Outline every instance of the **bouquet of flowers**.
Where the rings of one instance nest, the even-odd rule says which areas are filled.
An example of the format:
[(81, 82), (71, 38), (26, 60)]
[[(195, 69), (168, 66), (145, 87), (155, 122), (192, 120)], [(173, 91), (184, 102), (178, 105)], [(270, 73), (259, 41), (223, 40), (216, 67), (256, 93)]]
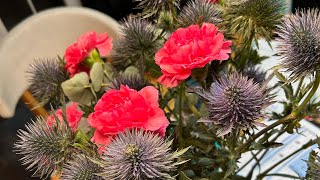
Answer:
[[(313, 99), (320, 82), (320, 11), (316, 9), (302, 9), (291, 15), (283, 16), (284, 2), (277, 0), (191, 0), (183, 6), (178, 0), (136, 0), (142, 13), (129, 16), (121, 22), (121, 37), (114, 40), (106, 33), (87, 32), (65, 50), (64, 58), (38, 60), (29, 68), (30, 80), (30, 91), (41, 104), (50, 104), (53, 112), (47, 117), (39, 116), (23, 130), (18, 131), (19, 140), (15, 144), (15, 151), (21, 155), (22, 164), (41, 178), (56, 177), (63, 179), (105, 179), (134, 180), (157, 179), (249, 179), (253, 178), (262, 179), (275, 167), (296, 153), (290, 154), (256, 177), (252, 177), (252, 172), (246, 177), (242, 177), (237, 173), (244, 167), (238, 167), (238, 161), (244, 153), (251, 152), (255, 157), (263, 151), (281, 146), (277, 140), (279, 136), (285, 133), (293, 134), (299, 132), (300, 121), (307, 116), (312, 120), (319, 112), (320, 101)], [(258, 39), (263, 39), (271, 45), (272, 38), (277, 38), (279, 45), (276, 49), (283, 60), (267, 73), (256, 66), (267, 58), (259, 56), (255, 47), (259, 48)], [(317, 153), (311, 152), (307, 178), (313, 179), (319, 178), (320, 165)], [(282, 103), (283, 112), (269, 112), (264, 109), (273, 103)], [(277, 91), (285, 91), (285, 100), (280, 102), (275, 101)], [(320, 142), (317, 137), (301, 146), (301, 150)], [(263, 155), (255, 159), (257, 163), (253, 168), (259, 165)], [(271, 79), (278, 79), (276, 84), (269, 84)], [(274, 174), (278, 176), (295, 177), (294, 175)]]

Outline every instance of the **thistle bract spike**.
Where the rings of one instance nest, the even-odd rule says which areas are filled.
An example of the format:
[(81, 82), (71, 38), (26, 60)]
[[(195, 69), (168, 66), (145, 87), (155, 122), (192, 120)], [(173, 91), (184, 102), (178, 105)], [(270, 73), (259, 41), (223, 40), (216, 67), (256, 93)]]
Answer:
[(217, 135), (224, 135), (229, 133), (233, 130), (237, 130), (251, 128), (255, 126), (257, 120), (265, 116), (260, 112), (265, 106), (269, 104), (270, 100), (273, 97), (268, 96), (266, 89), (261, 86), (253, 81), (253, 80), (235, 72), (228, 77), (224, 77), (220, 78), (217, 82), (212, 83), (209, 91), (204, 93), (197, 92), (199, 95), (207, 101), (209, 115), (208, 120), (217, 125), (219, 129)]
[(112, 80), (110, 89), (116, 89), (120, 90), (121, 85), (129, 86), (131, 89), (135, 89), (135, 90), (139, 91), (145, 87), (149, 85), (148, 84), (140, 75), (136, 74), (131, 74), (133, 75), (119, 75)]
[(105, 164), (103, 172), (105, 178), (109, 180), (133, 180), (162, 179), (174, 179), (169, 175), (176, 170), (175, 159), (179, 157), (176, 153), (172, 152), (170, 147), (172, 142), (165, 142), (164, 139), (155, 134), (141, 130), (132, 129), (134, 130), (126, 130), (125, 132), (118, 134), (106, 148), (106, 150), (103, 154), (102, 158)]
[(146, 20), (130, 17), (125, 20), (121, 23), (122, 37), (114, 42), (114, 46), (112, 52), (111, 50), (111, 55), (113, 60), (112, 65), (119, 70), (123, 70), (130, 65), (134, 65), (139, 68), (143, 73), (144, 69), (144, 62), (149, 60), (153, 60), (154, 53), (161, 47), (161, 45), (157, 36), (156, 28), (150, 23)]
[(64, 166), (62, 171), (61, 180), (101, 180), (104, 179), (96, 174), (101, 173), (102, 168), (98, 165), (93, 162), (84, 155), (78, 155), (74, 157), (73, 158), (73, 159), (66, 164)]
[(283, 58), (282, 62), (287, 71), (291, 72), (291, 78), (295, 79), (300, 76), (309, 75), (320, 69), (320, 13), (319, 9), (303, 9), (296, 12), (296, 13), (285, 18), (284, 19), (279, 27), (278, 35), (280, 36), (279, 40), (280, 44), (279, 47), (279, 51)]
[(226, 6), (224, 10), (224, 23), (226, 23), (226, 28), (230, 33), (239, 35), (244, 42), (251, 44), (252, 39), (253, 41), (254, 39), (257, 45), (257, 39), (263, 37), (269, 42), (271, 41), (274, 30), (279, 23), (283, 15), (284, 5), (283, 1), (277, 0), (230, 0), (227, 2), (225, 2)]
[(50, 127), (47, 123), (45, 119), (41, 117), (37, 117), (37, 120), (30, 123), (26, 125), (26, 130), (19, 130), (18, 133), (19, 140), (15, 143), (14, 148), (16, 153), (24, 156), (20, 159), (23, 165), (27, 165), (27, 170), (34, 171), (34, 176), (38, 176), (42, 178), (50, 176), (53, 171), (59, 171), (62, 167), (65, 161), (70, 158), (72, 148), (73, 140), (73, 133), (71, 129), (63, 122), (59, 120), (54, 125)]
[(29, 81), (30, 85), (29, 89), (32, 94), (40, 103), (45, 104), (49, 102), (59, 103), (61, 100), (63, 95), (63, 91), (61, 87), (61, 83), (67, 80), (67, 74), (60, 62), (56, 59), (41, 59), (35, 61), (30, 66), (27, 72), (29, 75)]
[(217, 4), (212, 3), (208, 0), (196, 0), (194, 1), (189, 1), (185, 7), (182, 10), (179, 16), (179, 22), (182, 27), (187, 27), (194, 24), (198, 24), (200, 25), (203, 23), (211, 23), (216, 25), (220, 23), (221, 21), (221, 11), (218, 9)]
[(142, 13), (138, 14), (140, 17), (145, 18), (154, 17), (158, 15), (159, 15), (160, 12), (164, 10), (168, 10), (172, 7), (169, 6), (175, 6), (173, 7), (179, 8), (180, 2), (180, 0), (132, 0), (135, 2), (139, 2), (139, 5), (138, 3), (137, 8), (142, 9)]

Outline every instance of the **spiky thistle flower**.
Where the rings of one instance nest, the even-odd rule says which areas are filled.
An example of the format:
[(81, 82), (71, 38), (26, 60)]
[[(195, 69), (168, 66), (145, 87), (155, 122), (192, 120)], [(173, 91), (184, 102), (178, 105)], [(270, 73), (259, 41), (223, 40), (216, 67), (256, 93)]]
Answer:
[(219, 135), (224, 135), (230, 133), (232, 129), (237, 130), (251, 128), (260, 123), (254, 121), (264, 117), (261, 111), (265, 106), (269, 104), (271, 98), (268, 94), (265, 86), (261, 86), (254, 82), (253, 80), (235, 72), (228, 77), (224, 77), (220, 78), (217, 82), (213, 82), (211, 86), (209, 91), (204, 93), (198, 92), (199, 95), (206, 100), (207, 100), (209, 116), (205, 121), (211, 122), (217, 125), (219, 129), (217, 133)]
[(111, 50), (111, 55), (113, 59), (112, 64), (115, 67), (119, 70), (123, 70), (130, 65), (134, 65), (140, 69), (143, 73), (145, 66), (144, 67), (145, 61), (152, 61), (153, 57), (156, 52), (161, 46), (156, 30), (155, 26), (147, 21), (142, 19), (134, 18), (130, 16), (125, 20), (121, 24), (122, 37), (118, 40), (114, 42), (114, 46), (112, 52)]
[(284, 67), (291, 73), (293, 79), (294, 79), (301, 75), (302, 76), (310, 74), (320, 69), (320, 13), (319, 9), (302, 9), (294, 14), (289, 16), (284, 19), (279, 27), (278, 35), (280, 36), (279, 41), (280, 41), (279, 50), (282, 55)]
[(146, 81), (146, 80), (141, 77), (140, 75), (136, 74), (127, 75), (123, 74), (124, 75), (119, 75), (115, 77), (111, 83), (111, 87), (109, 88), (116, 89), (120, 90), (121, 85), (126, 85), (130, 87), (131, 89), (135, 89), (135, 90), (139, 91), (143, 88), (149, 85)]
[(229, 3), (225, 3), (227, 4), (224, 10), (224, 17), (227, 27), (225, 28), (233, 34), (238, 34), (242, 38), (243, 42), (246, 42), (250, 44), (254, 39), (257, 45), (257, 38), (264, 37), (270, 43), (275, 27), (279, 24), (281, 19), (283, 15), (284, 5), (283, 1), (277, 0), (238, 0), (235, 2), (233, 0)]
[(174, 7), (179, 8), (180, 2), (180, 0), (132, 0), (135, 2), (139, 2), (139, 5), (138, 3), (137, 8), (142, 9), (142, 12), (143, 13), (137, 14), (143, 18), (155, 17), (155, 16), (159, 15), (160, 12), (164, 10), (168, 10), (174, 8)]
[(221, 11), (218, 9), (217, 4), (212, 3), (208, 0), (196, 0), (194, 1), (189, 1), (185, 7), (182, 10), (180, 14), (178, 19), (181, 26), (186, 27), (187, 27), (193, 24), (198, 24), (200, 25), (205, 22), (207, 23), (211, 23), (216, 25), (220, 23), (221, 21)]
[(63, 95), (63, 91), (61, 87), (61, 83), (67, 80), (67, 74), (62, 65), (60, 61), (54, 58), (52, 59), (42, 59), (34, 61), (30, 66), (27, 72), (30, 76), (29, 77), (29, 81), (30, 85), (29, 89), (32, 94), (40, 103), (45, 104), (51, 101), (52, 102), (59, 103)]
[(21, 160), (23, 165), (27, 165), (27, 170), (34, 171), (34, 176), (38, 176), (42, 178), (47, 177), (53, 172), (61, 170), (64, 163), (69, 159), (71, 155), (73, 142), (73, 138), (74, 134), (71, 128), (65, 123), (61, 121), (56, 119), (56, 123), (50, 127), (46, 121), (43, 117), (37, 117), (36, 121), (33, 122), (26, 125), (26, 130), (18, 130), (18, 134), (19, 140), (15, 144), (15, 151), (19, 154), (23, 156), (20, 160)]
[(178, 164), (184, 163), (185, 162), (175, 162), (175, 159), (178, 158), (179, 154), (183, 154), (187, 149), (181, 150), (181, 152), (172, 153), (170, 147), (173, 141), (165, 142), (164, 139), (150, 132), (146, 132), (142, 130), (133, 129), (133, 130), (118, 134), (106, 148), (106, 150), (103, 154), (102, 158), (105, 162), (103, 175), (106, 179), (113, 180), (133, 180), (162, 179), (173, 179), (169, 173), (174, 172)]
[(64, 165), (61, 177), (61, 180), (101, 180), (104, 179), (96, 174), (101, 173), (102, 168), (97, 164), (93, 162), (84, 155), (77, 155), (70, 161), (68, 163)]

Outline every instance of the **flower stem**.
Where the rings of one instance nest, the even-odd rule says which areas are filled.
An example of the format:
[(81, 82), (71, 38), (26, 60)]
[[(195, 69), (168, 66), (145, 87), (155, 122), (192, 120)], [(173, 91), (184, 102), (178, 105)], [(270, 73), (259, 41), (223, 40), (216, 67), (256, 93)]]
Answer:
[(185, 87), (183, 82), (179, 85), (178, 92), (178, 106), (179, 118), (178, 122), (179, 120), (178, 129), (178, 137), (180, 149), (184, 148), (183, 133), (183, 115), (182, 110), (183, 102), (183, 98), (185, 90)]
[(320, 80), (320, 72), (316, 72), (316, 77), (312, 88), (308, 95), (301, 104), (301, 105), (296, 108), (291, 114), (295, 115), (293, 116), (298, 116), (298, 115), (306, 106), (310, 101), (313, 96), (317, 90), (319, 86)]
[(313, 86), (309, 93), (302, 103), (294, 110), (290, 114), (283, 118), (277, 121), (260, 131), (249, 139), (247, 142), (238, 148), (238, 151), (241, 152), (249, 147), (250, 147), (251, 143), (253, 142), (262, 135), (274, 128), (291, 120), (292, 120), (296, 119), (301, 111), (305, 109), (306, 106), (309, 102), (317, 90), (319, 86), (320, 82), (320, 72), (318, 71), (317, 70), (315, 81), (313, 82)]
[(257, 138), (266, 133), (270, 130), (278, 126), (279, 125), (284, 123), (290, 120), (291, 120), (296, 118), (290, 114), (289, 115), (279, 120), (263, 129), (256, 134), (251, 137), (247, 142), (238, 148), (238, 151), (241, 152), (244, 150), (245, 150), (250, 146), (252, 142), (254, 142)]
[(261, 179), (266, 176), (269, 172), (280, 164), (293, 156), (299, 152), (303, 150), (308, 148), (313, 145), (318, 141), (318, 138), (317, 138), (313, 140), (311, 140), (305, 144), (300, 148), (290, 154), (284, 158), (282, 159), (278, 162), (263, 172), (259, 175), (258, 175), (257, 179)]

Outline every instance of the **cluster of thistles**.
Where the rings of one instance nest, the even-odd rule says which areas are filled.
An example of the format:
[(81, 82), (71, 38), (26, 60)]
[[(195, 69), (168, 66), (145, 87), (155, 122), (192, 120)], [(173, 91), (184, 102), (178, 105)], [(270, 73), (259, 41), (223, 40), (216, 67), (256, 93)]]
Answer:
[[(40, 101), (46, 103), (58, 96), (54, 101), (63, 106), (48, 117), (40, 117), (26, 126), (27, 130), (19, 130), (18, 135), (20, 139), (15, 145), (17, 153), (23, 155), (22, 162), (38, 176), (60, 175), (62, 179), (119, 179), (123, 180), (172, 179), (177, 175), (177, 166), (188, 160), (180, 156), (187, 151), (179, 139), (184, 119), (188, 116), (182, 112), (175, 116), (168, 115), (168, 111), (182, 111), (183, 107), (175, 109), (178, 105), (184, 105), (181, 98), (186, 97), (186, 92), (180, 92), (181, 97), (177, 98), (179, 90), (192, 90), (200, 103), (204, 104), (208, 113), (200, 119), (209, 130), (213, 127), (218, 138), (232, 134), (240, 135), (242, 131), (252, 130), (265, 116), (262, 111), (269, 104), (272, 98), (262, 76), (249, 78), (244, 74), (255, 74), (255, 68), (240, 73), (230, 67), (229, 73), (221, 74), (205, 81), (209, 67), (230, 61), (233, 43), (227, 38), (233, 33), (239, 38), (235, 31), (244, 32), (243, 43), (250, 41), (250, 46), (254, 37), (265, 36), (267, 41), (274, 23), (261, 33), (251, 34), (236, 24), (229, 24), (235, 16), (242, 15), (235, 23), (252, 23), (252, 28), (263, 29), (263, 24), (251, 20), (252, 13), (258, 13), (261, 7), (267, 7), (263, 13), (270, 12), (273, 17), (263, 23), (270, 24), (279, 20), (278, 11), (267, 11), (279, 4), (272, 0), (265, 2), (259, 0), (237, 1), (242, 11), (237, 11), (234, 3), (230, 3), (225, 12), (220, 10), (216, 1), (199, 0), (191, 1), (182, 9), (180, 14), (172, 10), (179, 5), (179, 1), (155, 0), (137, 0), (142, 11), (139, 18), (130, 16), (121, 23), (121, 38), (113, 39), (106, 33), (87, 32), (66, 49), (64, 58), (59, 61), (39, 61), (30, 68), (32, 91)], [(283, 55), (283, 65), (296, 78), (302, 74), (313, 74), (320, 66), (320, 15), (319, 10), (303, 10), (285, 19), (279, 26), (280, 51)], [(192, 77), (196, 70), (203, 72), (205, 78), (195, 84), (198, 88), (194, 88), (189, 82), (197, 81)], [(231, 29), (228, 35), (220, 27), (226, 12), (230, 13), (225, 23)], [(159, 19), (159, 26), (167, 28), (160, 32), (157, 25), (147, 21), (150, 17)], [(65, 96), (73, 102), (65, 107), (61, 100)], [(172, 150), (172, 141), (181, 143), (177, 151)], [(174, 109), (165, 104), (175, 100)], [(170, 92), (175, 96), (165, 100)], [(174, 138), (170, 142), (166, 137)], [(233, 47), (239, 47), (239, 43)]]

